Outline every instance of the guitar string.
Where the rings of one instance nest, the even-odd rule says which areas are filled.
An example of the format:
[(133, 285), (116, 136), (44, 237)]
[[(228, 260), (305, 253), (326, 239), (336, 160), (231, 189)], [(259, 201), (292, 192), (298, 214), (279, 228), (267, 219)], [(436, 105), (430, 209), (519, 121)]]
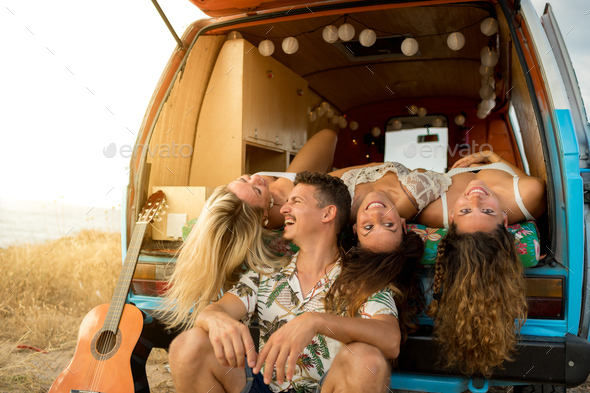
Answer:
[[(119, 286), (124, 286), (124, 283), (129, 281), (132, 277), (131, 267), (136, 261), (124, 264), (125, 271), (118, 280), (113, 298), (114, 307), (108, 311), (103, 326), (105, 329), (102, 334), (108, 335), (98, 345), (97, 351), (99, 355), (97, 360), (94, 356), (85, 379), (85, 381), (89, 379), (89, 384), (84, 384), (93, 391), (98, 391), (99, 386), (106, 368), (106, 359), (109, 353), (114, 350), (117, 340), (118, 326), (114, 326), (113, 314), (122, 316), (124, 309), (124, 303), (121, 307), (119, 296), (116, 294), (122, 290)], [(143, 236), (133, 236), (129, 249), (129, 254), (139, 253), (142, 241), (145, 234), (144, 230), (150, 222), (138, 222), (137, 225), (143, 225), (140, 228)], [(107, 349), (112, 346), (112, 348), (107, 354)]]
[[(109, 353), (115, 349), (114, 347), (117, 341), (118, 325), (121, 323), (115, 323), (116, 319), (116, 315), (120, 315), (120, 319), (124, 311), (125, 304), (120, 304), (123, 299), (118, 299), (118, 296), (115, 296), (115, 311), (110, 314), (107, 331), (111, 331), (111, 334), (105, 333), (109, 336), (103, 341), (100, 358), (98, 374), (95, 380), (96, 388), (98, 388), (103, 376), (104, 371), (106, 368), (106, 359)], [(130, 281), (132, 273), (131, 268), (137, 261), (129, 259), (124, 267), (126, 270), (124, 274), (117, 284), (123, 286)], [(133, 241), (132, 254), (139, 253), (142, 241), (145, 234), (145, 229), (148, 223), (137, 224), (142, 226), (140, 228), (143, 236), (137, 236)], [(107, 353), (107, 349), (111, 347), (112, 344), (113, 348)], [(121, 292), (122, 288), (114, 293)]]

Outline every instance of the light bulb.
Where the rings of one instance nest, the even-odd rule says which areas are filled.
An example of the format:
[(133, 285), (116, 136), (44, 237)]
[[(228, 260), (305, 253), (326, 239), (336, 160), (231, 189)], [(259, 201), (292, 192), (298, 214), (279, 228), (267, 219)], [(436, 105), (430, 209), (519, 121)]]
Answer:
[(381, 131), (379, 127), (373, 127), (370, 132), (373, 137), (377, 138), (381, 135)]
[(326, 111), (330, 109), (330, 104), (328, 102), (324, 101), (320, 104), (320, 105), (323, 110), (324, 108), (324, 111)]
[(409, 113), (412, 115), (417, 115), (418, 109), (419, 108), (415, 105), (410, 105), (408, 108)]
[(443, 123), (442, 119), (441, 119), (437, 117), (437, 118), (434, 119), (433, 124), (434, 127), (441, 127)]
[(284, 52), (288, 54), (292, 54), (296, 52), (298, 50), (299, 46), (298, 41), (296, 38), (292, 37), (288, 37), (283, 40), (282, 44), (282, 48)]
[(242, 34), (237, 31), (232, 31), (228, 34), (227, 39), (229, 40), (242, 39)]
[(484, 66), (489, 67), (495, 67), (498, 62), (499, 58), (498, 54), (494, 49), (488, 48), (488, 50), (482, 53), (481, 57), (481, 61)]
[(494, 93), (494, 89), (489, 85), (485, 85), (480, 88), (479, 93), (482, 100), (488, 100), (492, 99)]
[(482, 33), (486, 35), (486, 36), (490, 36), (498, 32), (498, 24), (497, 20), (491, 17), (487, 17), (489, 18), (484, 19), (481, 24), (480, 26)]
[(267, 39), (268, 40), (265, 40), (260, 43), (258, 48), (261, 55), (266, 56), (271, 56), (274, 51), (274, 46), (273, 42)]
[(415, 55), (418, 51), (419, 47), (418, 42), (413, 38), (407, 38), (402, 42), (401, 47), (401, 49), (405, 56), (411, 56)]
[(426, 108), (425, 107), (422, 107), (418, 108), (418, 116), (422, 117), (426, 116), (427, 112)]
[(459, 50), (464, 47), (465, 42), (465, 38), (463, 34), (459, 32), (453, 32), (448, 36), (447, 41), (447, 45), (448, 45), (450, 49), (455, 51)]
[(350, 124), (350, 129), (354, 131), (358, 129), (359, 126), (357, 122), (356, 121), (352, 121)]
[(341, 116), (339, 121), (338, 123), (339, 127), (343, 129), (347, 127), (348, 123), (345, 117)]
[(481, 64), (479, 68), (479, 73), (483, 76), (492, 76), (494, 72), (494, 71), (493, 67), (486, 67), (485, 65)]
[(396, 119), (392, 124), (394, 130), (398, 130), (402, 128), (402, 122), (400, 120)]
[(331, 108), (326, 111), (326, 117), (331, 118), (334, 116), (334, 112)]
[(309, 114), (309, 121), (314, 122), (317, 118), (317, 113), (314, 111), (310, 111)]
[(484, 119), (487, 115), (486, 111), (482, 108), (481, 108), (479, 109), (478, 109), (477, 113), (477, 117), (480, 119)]
[(365, 29), (360, 33), (359, 38), (360, 44), (366, 47), (369, 47), (373, 45), (376, 41), (376, 34), (373, 30), (369, 29)]
[(329, 43), (333, 43), (337, 41), (338, 39), (338, 29), (337, 27), (333, 25), (328, 25), (330, 26), (327, 26), (323, 29), (322, 34), (324, 40)]
[(338, 30), (338, 37), (343, 41), (349, 41), (354, 37), (355, 31), (354, 27), (351, 24), (345, 23), (339, 27)]
[(340, 116), (335, 115), (330, 118), (330, 122), (333, 124), (338, 124), (340, 120)]
[(487, 113), (491, 110), (496, 106), (496, 104), (495, 100), (490, 99), (488, 100), (483, 100), (481, 103), (480, 109), (485, 111)]
[(454, 120), (456, 125), (461, 126), (465, 124), (465, 120), (466, 120), (464, 116), (462, 115), (457, 115)]
[(316, 108), (316, 109), (318, 116), (319, 117), (320, 117), (324, 116), (325, 112), (323, 108), (320, 107)]

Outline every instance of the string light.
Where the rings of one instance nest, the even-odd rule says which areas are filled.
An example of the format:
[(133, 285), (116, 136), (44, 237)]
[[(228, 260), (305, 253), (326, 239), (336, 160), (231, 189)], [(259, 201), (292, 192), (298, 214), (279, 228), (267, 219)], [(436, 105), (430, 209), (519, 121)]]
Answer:
[(265, 40), (260, 43), (258, 48), (261, 55), (264, 56), (271, 56), (274, 51), (274, 46), (273, 42), (267, 39), (268, 40)]
[(459, 50), (464, 47), (465, 42), (465, 38), (463, 34), (459, 32), (452, 32), (447, 39), (447, 45), (448, 45), (450, 49), (455, 51)]
[(299, 46), (298, 41), (296, 38), (292, 37), (288, 37), (284, 39), (282, 43), (282, 47), (283, 51), (287, 54), (293, 54), (298, 50)]

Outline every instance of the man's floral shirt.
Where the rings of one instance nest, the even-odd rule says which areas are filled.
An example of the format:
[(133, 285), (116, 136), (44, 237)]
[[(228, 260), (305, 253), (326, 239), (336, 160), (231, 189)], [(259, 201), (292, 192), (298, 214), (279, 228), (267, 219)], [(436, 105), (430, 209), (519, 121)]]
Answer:
[[(296, 271), (297, 252), (286, 267), (263, 274), (250, 270), (243, 274), (239, 282), (228, 292), (239, 297), (249, 311), (243, 320), (248, 326), (257, 317), (260, 325), (260, 339), (259, 350), (261, 350), (272, 334), (297, 316), (307, 312), (325, 312), (323, 300), (329, 288), (341, 271), (340, 260), (306, 295), (302, 294)], [(269, 388), (275, 392), (285, 391), (291, 389), (301, 393), (314, 392), (318, 381), (329, 369), (336, 355), (344, 344), (318, 333), (298, 357), (293, 381), (285, 381), (281, 386), (276, 383), (276, 372), (273, 372), (273, 379)], [(398, 316), (396, 307), (391, 290), (386, 288), (369, 297), (359, 311), (359, 317), (368, 318), (381, 314)]]

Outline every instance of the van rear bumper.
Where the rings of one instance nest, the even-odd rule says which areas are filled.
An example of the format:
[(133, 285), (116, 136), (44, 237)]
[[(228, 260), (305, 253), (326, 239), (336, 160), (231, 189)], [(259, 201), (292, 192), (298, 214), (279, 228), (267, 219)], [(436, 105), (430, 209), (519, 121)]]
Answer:
[[(564, 385), (568, 387), (575, 387), (585, 382), (590, 372), (590, 342), (569, 333), (561, 337), (523, 336), (517, 347), (513, 362), (504, 362), (504, 370), (496, 370), (490, 379), (532, 384)], [(435, 360), (440, 358), (440, 349), (432, 337), (428, 336), (410, 336), (402, 348), (395, 371), (406, 373), (452, 376), (465, 376), (457, 369), (445, 369)]]

